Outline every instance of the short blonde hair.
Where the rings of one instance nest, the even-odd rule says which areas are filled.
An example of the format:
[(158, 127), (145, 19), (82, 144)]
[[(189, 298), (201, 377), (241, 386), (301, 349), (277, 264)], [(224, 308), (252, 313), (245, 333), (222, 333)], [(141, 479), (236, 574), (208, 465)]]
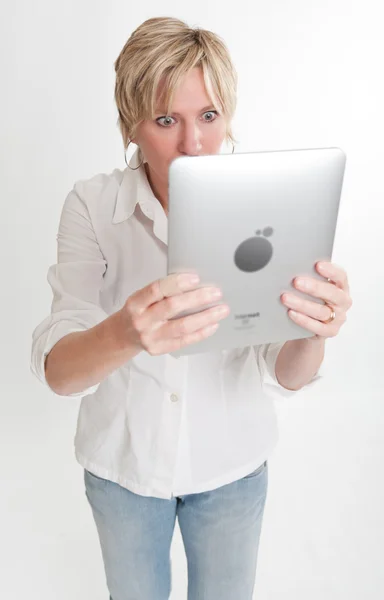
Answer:
[(174, 93), (182, 77), (195, 67), (202, 67), (207, 92), (216, 110), (223, 115), (227, 123), (226, 139), (230, 142), (236, 142), (232, 132), (231, 123), (236, 107), (237, 75), (226, 46), (220, 37), (210, 31), (199, 28), (191, 28), (181, 20), (169, 17), (159, 17), (146, 20), (131, 34), (114, 64), (116, 73), (115, 100), (119, 115), (117, 123), (122, 134), (125, 151), (140, 122), (145, 119), (153, 119), (156, 108), (155, 104), (157, 91), (160, 81), (164, 76), (163, 98), (169, 115)]

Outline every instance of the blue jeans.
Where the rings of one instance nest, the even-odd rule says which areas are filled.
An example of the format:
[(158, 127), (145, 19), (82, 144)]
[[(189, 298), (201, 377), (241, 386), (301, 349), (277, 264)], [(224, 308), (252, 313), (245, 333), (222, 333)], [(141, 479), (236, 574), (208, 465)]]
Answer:
[(98, 531), (110, 600), (168, 600), (171, 592), (171, 572), (170, 551), (175, 522), (177, 515), (186, 554), (188, 571), (188, 600), (252, 600), (262, 520), (267, 493), (268, 467), (267, 461), (255, 471), (244, 478), (211, 491), (187, 495), (170, 499), (162, 499), (137, 495), (115, 483), (101, 478), (84, 469), (86, 493)]

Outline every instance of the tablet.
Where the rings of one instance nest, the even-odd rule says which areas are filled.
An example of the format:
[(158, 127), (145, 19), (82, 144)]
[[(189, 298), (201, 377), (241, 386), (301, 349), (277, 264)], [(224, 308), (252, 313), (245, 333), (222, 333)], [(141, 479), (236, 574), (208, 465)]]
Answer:
[[(346, 156), (341, 148), (326, 148), (177, 157), (171, 164), (169, 170), (168, 257), (167, 273), (198, 273), (201, 286), (218, 286), (223, 292), (222, 300), (199, 308), (204, 310), (222, 302), (229, 305), (231, 314), (222, 321), (214, 334), (200, 342), (187, 346), (172, 354), (176, 356), (229, 349), (309, 337), (314, 334), (291, 320), (280, 298), (282, 293), (290, 291), (320, 303), (324, 302), (297, 290), (292, 285), (293, 278), (302, 275), (324, 280), (315, 270), (315, 263), (320, 260), (331, 261), (346, 160)], [(178, 317), (198, 311), (183, 312)]]

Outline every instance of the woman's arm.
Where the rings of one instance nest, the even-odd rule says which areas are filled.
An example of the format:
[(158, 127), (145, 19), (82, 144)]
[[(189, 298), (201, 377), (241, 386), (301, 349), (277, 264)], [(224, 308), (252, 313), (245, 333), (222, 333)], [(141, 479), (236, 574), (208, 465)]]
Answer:
[(73, 332), (58, 341), (47, 356), (45, 364), (45, 374), (48, 385), (59, 395), (73, 395), (97, 385), (111, 373), (144, 349), (152, 355), (165, 354), (205, 338), (212, 334), (220, 321), (229, 313), (226, 307), (224, 312), (219, 312), (217, 307), (207, 309), (198, 314), (175, 318), (179, 314), (211, 303), (216, 296), (212, 296), (212, 290), (206, 287), (195, 289), (198, 284), (189, 274), (173, 274), (150, 284), (130, 296), (127, 300), (122, 309), (87, 331)]
[(56, 394), (64, 396), (73, 395), (98, 384), (114, 371), (135, 356), (139, 352), (135, 344), (129, 344), (128, 340), (122, 334), (122, 326), (121, 311), (118, 311), (100, 323), (86, 331), (72, 332), (57, 342), (45, 359), (45, 375), (48, 385)]
[(284, 387), (290, 390), (299, 390), (312, 380), (313, 376), (317, 373), (324, 358), (325, 346), (325, 338), (305, 338), (287, 341), (281, 349), (276, 360), (275, 371), (278, 382)]

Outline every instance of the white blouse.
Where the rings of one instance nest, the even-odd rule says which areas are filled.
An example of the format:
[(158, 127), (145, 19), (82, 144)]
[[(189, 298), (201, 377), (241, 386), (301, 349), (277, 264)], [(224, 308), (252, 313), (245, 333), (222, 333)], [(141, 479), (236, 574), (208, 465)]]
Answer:
[[(75, 440), (75, 456), (80, 465), (98, 476), (115, 482), (137, 494), (167, 499), (177, 496), (214, 489), (245, 476), (260, 466), (268, 457), (277, 443), (278, 431), (272, 394), (288, 397), (296, 393), (281, 386), (275, 377), (275, 361), (284, 342), (219, 352), (199, 354), (177, 358), (170, 355), (152, 356), (143, 351), (94, 386), (70, 395), (81, 397)], [(116, 169), (110, 174), (98, 174), (90, 179), (77, 181), (65, 200), (57, 233), (58, 252), (57, 263), (49, 266), (47, 278), (53, 293), (51, 312), (32, 333), (31, 370), (41, 382), (47, 385), (44, 368), (45, 357), (59, 340), (71, 332), (82, 331), (94, 326), (121, 308), (132, 293), (167, 274), (167, 216), (152, 191), (143, 167), (133, 171), (127, 167), (124, 171)], [(137, 165), (137, 151), (129, 162), (132, 167)], [(322, 376), (316, 374), (311, 383)]]

